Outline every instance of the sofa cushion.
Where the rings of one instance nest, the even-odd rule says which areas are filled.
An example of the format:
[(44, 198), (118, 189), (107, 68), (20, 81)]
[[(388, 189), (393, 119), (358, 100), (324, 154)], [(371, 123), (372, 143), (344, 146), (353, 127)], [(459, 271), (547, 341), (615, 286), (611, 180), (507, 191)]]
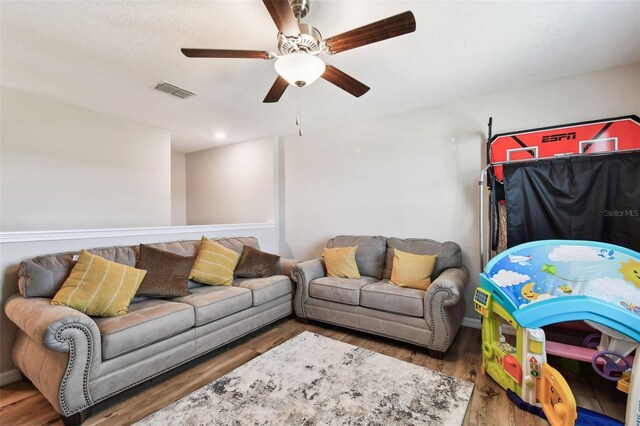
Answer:
[[(19, 271), (19, 287), (21, 294), (25, 297), (45, 297), (52, 298), (60, 288), (69, 275), (75, 265), (79, 251), (61, 253), (39, 256), (21, 263)], [(115, 246), (117, 247), (94, 248), (86, 251), (111, 261), (130, 266), (135, 266), (136, 262), (136, 250), (129, 246)]]
[(197, 288), (206, 286), (207, 285), (203, 284), (197, 282), (193, 280), (188, 280), (188, 288), (189, 290), (193, 288)]
[(273, 275), (273, 276), (262, 278), (241, 278), (234, 280), (233, 285), (239, 288), (251, 290), (252, 299), (252, 306), (257, 306), (275, 299), (284, 295), (292, 293), (292, 285), (291, 281), (288, 277), (281, 275)]
[(125, 315), (128, 311), (128, 307), (147, 272), (143, 270), (114, 262), (82, 250), (78, 260), (71, 273), (51, 302), (52, 305), (67, 306), (91, 316), (104, 317), (111, 317)]
[(203, 236), (199, 251), (192, 268), (189, 279), (205, 284), (230, 286), (232, 283), (234, 270), (238, 262), (240, 256), (237, 252)]
[(401, 287), (407, 287), (422, 290), (427, 290), (432, 281), (431, 278), (437, 257), (432, 255), (419, 255), (402, 251), (396, 248), (394, 252), (392, 272), (389, 282), (394, 285)]
[(360, 289), (366, 285), (378, 281), (377, 279), (370, 277), (363, 277), (356, 279), (329, 277), (323, 277), (311, 281), (309, 284), (309, 295), (312, 297), (352, 305), (360, 305)]
[(327, 276), (331, 277), (352, 278), (357, 279), (362, 278), (355, 259), (355, 255), (358, 247), (354, 246), (350, 247), (329, 248), (325, 247), (323, 251), (322, 257), (324, 261), (327, 272)]
[(253, 278), (258, 278), (269, 277), (275, 274), (276, 266), (279, 262), (280, 256), (258, 250), (250, 246), (244, 246), (243, 250), (233, 275), (240, 277)]
[(107, 318), (93, 318), (101, 332), (102, 350), (102, 356), (104, 360), (116, 357), (130, 351), (144, 347), (194, 327), (194, 312), (193, 307), (187, 304), (155, 299), (149, 299), (141, 302), (133, 303), (129, 306), (129, 312), (123, 316)]
[(338, 236), (328, 241), (326, 248), (347, 247), (358, 246), (356, 254), (356, 262), (359, 272), (362, 276), (366, 276), (381, 279), (385, 261), (386, 243), (386, 238), (382, 236)]
[(241, 254), (243, 250), (244, 246), (249, 246), (257, 250), (260, 250), (260, 247), (257, 238), (253, 237), (234, 237), (230, 238), (217, 238), (213, 240), (217, 242), (225, 247), (235, 251), (239, 254)]
[(181, 241), (166, 242), (145, 244), (148, 247), (169, 252), (183, 256), (190, 256), (195, 258), (198, 252), (200, 245), (201, 240), (183, 240)]
[(252, 295), (250, 290), (238, 287), (224, 286), (204, 286), (190, 289), (192, 294), (187, 296), (177, 298), (173, 300), (190, 305), (195, 309), (195, 325), (200, 326), (243, 310), (252, 306)]
[(411, 288), (393, 286), (387, 280), (365, 285), (361, 290), (360, 305), (365, 307), (409, 316), (420, 317), (424, 317), (424, 299), (425, 291)]
[(189, 294), (187, 289), (189, 276), (195, 257), (193, 256), (185, 256), (145, 245), (141, 243), (139, 251), (139, 260), (136, 267), (148, 271), (136, 293), (137, 296), (148, 296), (162, 298), (170, 298), (174, 297), (185, 296)]
[(450, 241), (442, 243), (428, 239), (401, 239), (393, 237), (387, 239), (387, 244), (385, 266), (383, 276), (384, 280), (391, 277), (394, 253), (394, 249), (397, 248), (402, 251), (415, 254), (437, 255), (435, 267), (431, 276), (432, 281), (436, 279), (444, 269), (461, 266), (461, 250), (458, 244)]
[[(148, 246), (185, 256), (195, 256), (199, 251), (201, 240), (183, 240), (179, 241), (157, 243), (147, 244)], [(228, 248), (240, 253), (241, 253), (245, 245), (259, 250), (259, 245), (258, 240), (254, 237), (236, 237), (234, 238), (213, 238), (213, 240)]]
[[(80, 253), (77, 251), (39, 256), (21, 263), (19, 273), (19, 290), (24, 297), (45, 297), (52, 298), (69, 275), (75, 263), (74, 256)], [(134, 246), (118, 246), (88, 249), (87, 251), (111, 261), (135, 267), (139, 246)], [(190, 256), (196, 255), (200, 246), (200, 240), (187, 240), (181, 241), (147, 244), (149, 246), (181, 255)], [(236, 237), (213, 239), (225, 247), (240, 253), (245, 245), (260, 249), (258, 241), (255, 237)]]

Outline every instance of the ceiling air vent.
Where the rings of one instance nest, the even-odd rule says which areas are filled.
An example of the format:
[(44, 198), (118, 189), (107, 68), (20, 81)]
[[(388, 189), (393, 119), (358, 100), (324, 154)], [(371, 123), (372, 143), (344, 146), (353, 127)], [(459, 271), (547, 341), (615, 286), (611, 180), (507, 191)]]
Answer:
[(188, 97), (195, 96), (195, 93), (171, 84), (164, 82), (156, 84), (155, 89), (172, 95), (183, 99)]

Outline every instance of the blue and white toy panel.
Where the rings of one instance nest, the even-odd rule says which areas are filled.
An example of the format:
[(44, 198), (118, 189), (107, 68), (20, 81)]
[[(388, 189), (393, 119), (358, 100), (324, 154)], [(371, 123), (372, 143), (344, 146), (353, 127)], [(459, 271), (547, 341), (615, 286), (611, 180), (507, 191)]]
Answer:
[(514, 247), (493, 258), (486, 266), (481, 278), (482, 287), (492, 292), (497, 301), (524, 327), (536, 328), (553, 323), (574, 320), (593, 320), (640, 341), (640, 253), (610, 244), (588, 241), (557, 240), (533, 241)]

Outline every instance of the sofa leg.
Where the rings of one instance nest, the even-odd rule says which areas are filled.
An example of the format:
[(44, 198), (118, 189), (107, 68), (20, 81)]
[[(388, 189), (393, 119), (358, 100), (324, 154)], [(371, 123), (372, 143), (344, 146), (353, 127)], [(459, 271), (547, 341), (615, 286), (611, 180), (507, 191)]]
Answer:
[(431, 349), (427, 349), (429, 354), (432, 358), (441, 360), (444, 358), (445, 352), (440, 351)]
[(63, 422), (65, 426), (71, 426), (80, 425), (90, 417), (92, 409), (90, 407), (82, 411), (74, 414), (68, 417), (62, 417)]
[(309, 324), (310, 322), (307, 318), (297, 317), (296, 320), (301, 323), (304, 324)]

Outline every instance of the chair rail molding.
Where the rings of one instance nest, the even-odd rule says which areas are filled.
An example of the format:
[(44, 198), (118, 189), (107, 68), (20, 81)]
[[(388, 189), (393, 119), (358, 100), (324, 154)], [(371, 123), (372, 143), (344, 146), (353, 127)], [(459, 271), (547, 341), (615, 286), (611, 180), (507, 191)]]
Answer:
[(73, 240), (128, 237), (181, 234), (202, 234), (231, 231), (243, 231), (263, 229), (275, 229), (275, 223), (244, 223), (238, 224), (195, 225), (183, 226), (146, 227), (134, 228), (115, 228), (75, 230), (32, 231), (0, 232), (0, 244), (8, 243)]

